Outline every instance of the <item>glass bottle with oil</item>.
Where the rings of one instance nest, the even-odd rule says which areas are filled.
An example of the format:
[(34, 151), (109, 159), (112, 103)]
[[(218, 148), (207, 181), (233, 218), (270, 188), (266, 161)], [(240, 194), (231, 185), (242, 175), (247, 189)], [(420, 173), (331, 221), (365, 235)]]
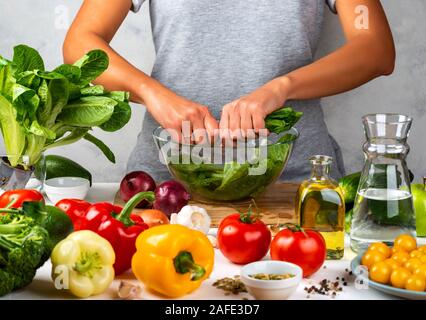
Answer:
[(300, 185), (296, 198), (296, 212), (300, 220), (300, 223), (303, 228), (309, 228), (320, 232), (325, 239), (327, 250), (327, 259), (332, 260), (342, 259), (344, 252), (344, 231), (345, 207), (342, 192), (337, 182), (329, 176), (330, 168), (333, 160), (330, 156), (316, 155), (309, 159), (312, 165), (312, 170), (311, 177)]

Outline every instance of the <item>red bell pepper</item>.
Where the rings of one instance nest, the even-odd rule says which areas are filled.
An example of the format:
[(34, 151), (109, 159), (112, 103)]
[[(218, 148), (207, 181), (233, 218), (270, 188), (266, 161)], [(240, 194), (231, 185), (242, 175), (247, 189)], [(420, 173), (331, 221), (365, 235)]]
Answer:
[(43, 195), (39, 191), (35, 190), (28, 189), (24, 189), (20, 190), (10, 190), (3, 193), (0, 197), (0, 208), (21, 208), (23, 203), (23, 202), (40, 201), (44, 201)]
[(154, 201), (155, 197), (153, 192), (141, 192), (132, 197), (126, 204), (124, 208), (119, 207), (107, 202), (93, 204), (87, 207), (86, 211), (82, 215), (81, 213), (86, 204), (71, 199), (57, 204), (60, 208), (69, 207), (65, 212), (73, 219), (75, 230), (90, 230), (95, 232), (109, 241), (114, 249), (116, 257), (114, 268), (116, 275), (123, 273), (131, 267), (131, 259), (136, 250), (135, 242), (140, 233), (149, 228), (140, 216), (131, 213), (138, 203), (144, 199), (150, 202)]
[(87, 202), (83, 200), (75, 199), (64, 199), (57, 202), (55, 206), (63, 210), (69, 216), (73, 223), (75, 232), (76, 231), (81, 230), (81, 227), (82, 217), (84, 217), (88, 208), (91, 206), (91, 203)]

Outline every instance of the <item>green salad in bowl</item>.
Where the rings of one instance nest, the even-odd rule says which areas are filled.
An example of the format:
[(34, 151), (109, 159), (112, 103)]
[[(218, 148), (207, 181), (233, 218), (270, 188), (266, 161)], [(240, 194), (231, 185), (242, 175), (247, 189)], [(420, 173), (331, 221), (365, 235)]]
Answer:
[(167, 165), (170, 172), (174, 178), (185, 185), (195, 199), (208, 202), (239, 201), (257, 197), (282, 174), (291, 154), (294, 143), (300, 134), (293, 126), (302, 116), (302, 112), (296, 112), (291, 108), (287, 107), (276, 111), (268, 116), (265, 120), (265, 125), (270, 133), (267, 137), (256, 136), (252, 139), (238, 140), (231, 146), (221, 144), (207, 145), (194, 144), (188, 145), (174, 142), (164, 129), (160, 127), (154, 131), (153, 136), (163, 160)]

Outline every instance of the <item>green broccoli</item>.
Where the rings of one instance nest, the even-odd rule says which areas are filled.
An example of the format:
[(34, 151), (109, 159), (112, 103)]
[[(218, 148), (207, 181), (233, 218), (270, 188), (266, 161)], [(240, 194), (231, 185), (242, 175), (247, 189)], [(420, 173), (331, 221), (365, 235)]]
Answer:
[(21, 214), (13, 213), (0, 214), (0, 297), (12, 291), (26, 286), (32, 281), (35, 275), (37, 268), (41, 266), (50, 255), (49, 236), (47, 230), (35, 223), (34, 219)]

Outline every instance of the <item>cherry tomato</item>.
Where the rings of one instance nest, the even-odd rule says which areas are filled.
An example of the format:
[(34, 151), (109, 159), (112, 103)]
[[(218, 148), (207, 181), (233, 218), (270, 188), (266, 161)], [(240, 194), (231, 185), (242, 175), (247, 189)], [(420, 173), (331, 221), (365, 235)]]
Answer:
[(392, 247), (391, 251), (391, 255), (395, 254), (395, 253), (400, 251), (407, 252), (401, 248)]
[(400, 265), (397, 261), (390, 258), (387, 259), (383, 261), (388, 264), (391, 268), (393, 270), (394, 270), (400, 267)]
[(368, 250), (364, 255), (361, 260), (362, 264), (363, 265), (370, 269), (374, 263), (382, 261), (384, 261), (386, 258), (384, 254), (378, 251), (374, 250)]
[(406, 285), (407, 280), (411, 275), (410, 271), (408, 269), (401, 267), (396, 269), (392, 272), (390, 280), (393, 287), (400, 288), (405, 288), (405, 283)]
[(426, 254), (426, 245), (421, 245), (423, 246), (418, 247), (418, 250), (422, 252), (424, 253), (422, 254)]
[(414, 270), (413, 274), (423, 276), (426, 280), (426, 265), (423, 264), (421, 265), (417, 268)]
[(419, 258), (425, 254), (421, 251), (417, 249), (410, 252), (410, 257), (413, 258)]
[(369, 275), (371, 280), (384, 284), (385, 284), (389, 283), (392, 270), (391, 266), (389, 266), (385, 261), (382, 261), (374, 263), (369, 271)]
[(18, 208), (22, 207), (23, 202), (36, 201), (44, 201), (43, 195), (39, 191), (30, 189), (25, 189), (21, 190), (10, 190), (3, 193), (0, 197), (0, 208), (4, 208), (8, 206), (11, 208)]
[(299, 226), (292, 225), (287, 228), (280, 231), (274, 238), (271, 244), (270, 252), (272, 260), (277, 260), (290, 262), (300, 266), (302, 268), (304, 277), (308, 277), (317, 271), (324, 263), (326, 256), (326, 248), (325, 241), (321, 234), (313, 230), (300, 228)]
[(394, 253), (391, 257), (393, 260), (397, 261), (401, 265), (408, 261), (410, 257), (409, 255), (410, 254), (405, 251), (403, 251), (402, 250)]
[(413, 237), (407, 234), (402, 234), (395, 239), (394, 243), (394, 247), (403, 249), (405, 251), (410, 252), (414, 250), (417, 246), (416, 239)]
[(267, 254), (271, 240), (271, 233), (265, 224), (255, 216), (252, 213), (250, 208), (249, 212), (244, 214), (233, 214), (223, 219), (220, 224), (217, 235), (218, 246), (223, 255), (232, 262), (239, 264), (245, 264), (260, 260)]
[(419, 258), (422, 263), (425, 264), (426, 264), (426, 255), (424, 255)]
[(385, 243), (379, 242), (375, 242), (369, 246), (368, 250), (375, 250), (381, 252), (387, 258), (389, 258), (391, 255), (391, 250)]
[(416, 258), (411, 258), (402, 265), (413, 273), (418, 267), (422, 265), (420, 259)]
[(405, 289), (414, 291), (418, 291), (422, 292), (425, 291), (426, 287), (426, 281), (424, 278), (424, 277), (417, 275), (411, 275), (407, 280), (405, 285)]

